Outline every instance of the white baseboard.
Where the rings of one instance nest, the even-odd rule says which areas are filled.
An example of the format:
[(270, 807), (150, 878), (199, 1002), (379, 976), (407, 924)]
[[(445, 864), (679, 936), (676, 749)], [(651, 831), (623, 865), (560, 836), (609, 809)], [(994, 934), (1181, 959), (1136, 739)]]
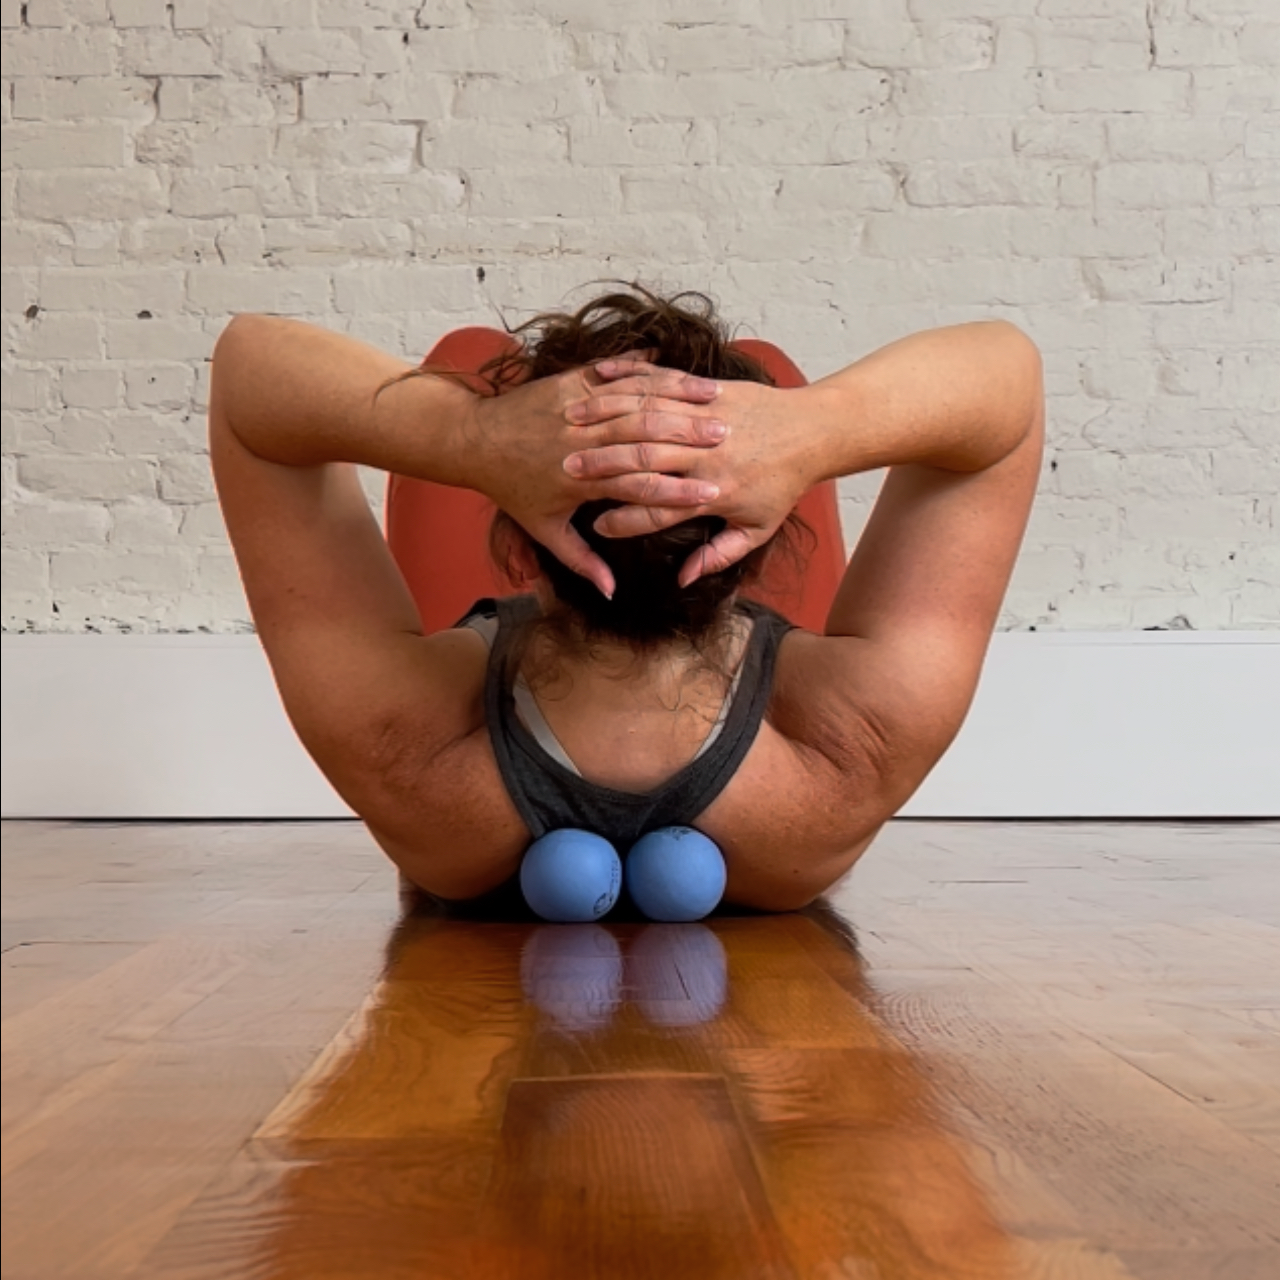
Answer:
[[(1280, 632), (1139, 632), (1135, 633), (1006, 633), (995, 636), (981, 687), (966, 726), (948, 754), (903, 812), (910, 817), (1272, 817), (1280, 808)], [(253, 636), (12, 635), (3, 637), (3, 816), (54, 818), (323, 818), (351, 816), (301, 749), (283, 715), (267, 665)]]

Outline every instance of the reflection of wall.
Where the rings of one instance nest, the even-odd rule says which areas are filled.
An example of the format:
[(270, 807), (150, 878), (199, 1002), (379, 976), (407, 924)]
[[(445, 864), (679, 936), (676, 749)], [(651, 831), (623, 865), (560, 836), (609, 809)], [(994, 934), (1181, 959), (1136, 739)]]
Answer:
[[(317, 1276), (414, 1261), (444, 1275), (624, 1276), (643, 1255), (646, 1274), (852, 1276), (1004, 1275), (1008, 1246), (912, 1058), (868, 1014), (860, 961), (838, 929), (812, 912), (795, 916), (717, 919), (703, 926), (545, 926), (409, 918), (391, 944), (385, 978), (358, 1021), (260, 1129), (257, 1147), (280, 1165), (269, 1212), (256, 1229), (263, 1276)], [(575, 982), (590, 998), (570, 1000)]]

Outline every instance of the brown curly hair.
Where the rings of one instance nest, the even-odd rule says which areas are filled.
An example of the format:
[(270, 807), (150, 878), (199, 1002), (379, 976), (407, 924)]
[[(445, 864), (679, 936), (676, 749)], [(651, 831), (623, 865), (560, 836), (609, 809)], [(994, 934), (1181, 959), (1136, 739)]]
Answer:
[[(686, 588), (678, 584), (678, 572), (689, 556), (723, 529), (726, 522), (719, 516), (699, 515), (665, 530), (628, 538), (607, 538), (592, 528), (601, 513), (619, 503), (607, 501), (586, 502), (575, 514), (571, 524), (612, 570), (617, 585), (613, 600), (607, 599), (588, 581), (564, 566), (547, 548), (528, 537), (508, 514), (498, 511), (491, 528), (490, 545), (496, 563), (513, 580), (512, 553), (516, 539), (527, 539), (562, 609), (545, 620), (562, 642), (625, 641), (638, 653), (677, 638), (698, 646), (719, 628), (732, 597), (758, 579), (772, 551), (798, 556), (797, 541), (808, 528), (793, 514), (773, 539), (724, 571), (704, 576)], [(774, 383), (762, 364), (730, 345), (731, 334), (708, 295), (688, 290), (665, 297), (637, 283), (593, 298), (574, 312), (543, 312), (510, 331), (518, 345), (486, 362), (478, 374), (495, 395), (527, 380), (546, 377), (632, 351), (649, 350), (656, 365), (710, 378)]]

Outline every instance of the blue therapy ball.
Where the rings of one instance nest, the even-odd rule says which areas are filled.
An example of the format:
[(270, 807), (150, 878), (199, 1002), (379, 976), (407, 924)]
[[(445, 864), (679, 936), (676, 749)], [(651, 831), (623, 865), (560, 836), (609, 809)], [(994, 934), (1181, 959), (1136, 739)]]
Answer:
[(686, 826), (671, 826), (648, 833), (633, 846), (626, 860), (626, 881), (628, 890), (637, 907), (653, 921), (684, 922), (698, 920), (712, 911), (722, 898), (726, 882), (726, 870), (722, 854), (716, 844), (700, 832)]
[(621, 862), (613, 846), (602, 837), (583, 830), (567, 828), (547, 833), (529, 846), (520, 868), (520, 885), (526, 901), (532, 910), (544, 919), (553, 922), (591, 922), (606, 914), (616, 902), (621, 887)]

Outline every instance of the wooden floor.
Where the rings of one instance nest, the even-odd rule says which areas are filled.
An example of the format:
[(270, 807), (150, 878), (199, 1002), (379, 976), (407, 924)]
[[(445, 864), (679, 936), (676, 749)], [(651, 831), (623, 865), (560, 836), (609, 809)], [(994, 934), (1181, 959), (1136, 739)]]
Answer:
[(8, 824), (4, 827), (3, 1275), (14, 1280), (201, 1277), (313, 1280), (438, 1277), (885, 1280), (1035, 1276), (1051, 1280), (1276, 1280), (1280, 1267), (1280, 825), (955, 824), (912, 822), (892, 826), (823, 913), (716, 919), (704, 925), (542, 926), (514, 917), (480, 920), (401, 912), (391, 871), (355, 824), (130, 825)]

